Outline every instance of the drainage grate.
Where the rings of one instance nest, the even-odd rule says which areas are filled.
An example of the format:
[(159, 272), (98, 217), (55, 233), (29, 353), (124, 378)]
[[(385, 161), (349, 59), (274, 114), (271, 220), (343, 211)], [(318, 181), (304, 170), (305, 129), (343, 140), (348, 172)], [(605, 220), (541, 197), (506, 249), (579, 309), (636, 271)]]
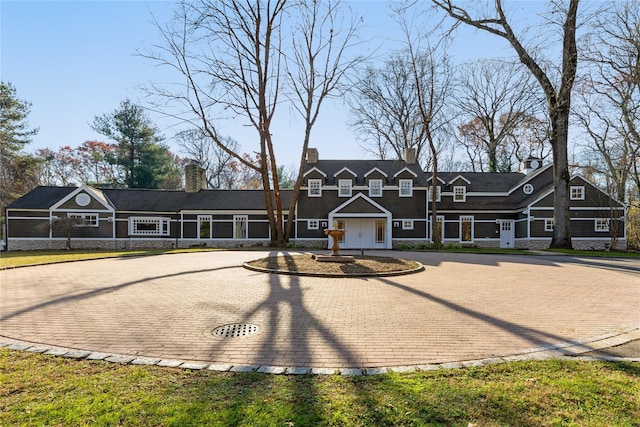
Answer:
[(259, 325), (249, 324), (231, 324), (227, 325), (221, 326), (212, 331), (212, 335), (223, 338), (231, 338), (242, 337), (250, 335), (257, 333), (259, 329)]

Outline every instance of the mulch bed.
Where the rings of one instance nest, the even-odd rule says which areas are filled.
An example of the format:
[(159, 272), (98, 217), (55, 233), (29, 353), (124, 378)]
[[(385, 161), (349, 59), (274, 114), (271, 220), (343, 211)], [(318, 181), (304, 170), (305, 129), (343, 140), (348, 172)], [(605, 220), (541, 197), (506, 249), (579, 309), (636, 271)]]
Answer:
[(256, 260), (245, 263), (248, 268), (265, 270), (280, 273), (295, 274), (318, 275), (347, 276), (369, 276), (395, 274), (400, 274), (418, 271), (422, 268), (421, 264), (415, 261), (391, 257), (371, 256), (354, 256), (356, 262), (346, 263), (322, 262), (315, 260), (313, 255), (280, 255)]

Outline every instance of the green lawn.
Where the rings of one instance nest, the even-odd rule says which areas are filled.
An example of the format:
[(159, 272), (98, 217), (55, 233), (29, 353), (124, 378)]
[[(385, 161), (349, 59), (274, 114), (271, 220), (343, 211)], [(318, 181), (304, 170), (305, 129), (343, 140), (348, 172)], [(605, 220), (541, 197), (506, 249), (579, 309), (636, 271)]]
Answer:
[(145, 256), (169, 253), (174, 253), (195, 252), (207, 250), (215, 250), (217, 249), (195, 248), (177, 249), (123, 250), (98, 250), (42, 251), (10, 251), (0, 253), (0, 269), (7, 268), (30, 265), (75, 261), (114, 257), (137, 256)]
[(636, 363), (558, 361), (515, 362), (476, 368), (356, 377), (328, 376), (288, 376), (261, 374), (239, 374), (124, 365), (94, 361), (81, 361), (25, 352), (0, 349), (0, 425), (181, 426), (219, 425), (274, 426), (313, 426), (320, 425), (365, 426), (406, 425), (487, 426), (509, 425), (532, 426), (550, 425), (567, 426), (637, 426), (640, 421), (640, 365)]

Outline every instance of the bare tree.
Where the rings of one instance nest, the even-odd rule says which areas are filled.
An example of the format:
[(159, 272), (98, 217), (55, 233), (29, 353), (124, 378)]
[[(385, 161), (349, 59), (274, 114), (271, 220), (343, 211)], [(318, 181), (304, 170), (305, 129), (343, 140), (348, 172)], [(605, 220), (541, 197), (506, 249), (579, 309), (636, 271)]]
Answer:
[(520, 145), (510, 146), (518, 142), (509, 136), (519, 133), (519, 126), (525, 126), (531, 123), (528, 119), (534, 116), (540, 109), (541, 99), (536, 94), (536, 87), (530, 73), (524, 72), (519, 65), (509, 61), (496, 59), (482, 59), (475, 62), (465, 64), (459, 68), (456, 95), (453, 99), (454, 106), (461, 114), (461, 122), (458, 126), (460, 141), (470, 155), (473, 170), (493, 172), (510, 172)]
[(428, 30), (422, 27), (416, 27), (416, 15), (410, 15), (410, 8), (396, 8), (397, 20), (401, 27), (405, 38), (405, 47), (409, 61), (412, 84), (415, 90), (418, 109), (418, 119), (424, 133), (430, 151), (432, 171), (431, 182), (431, 198), (429, 202), (431, 209), (431, 233), (432, 241), (438, 245), (441, 241), (441, 234), (438, 229), (437, 212), (437, 186), (439, 145), (436, 140), (439, 134), (445, 133), (450, 124), (451, 118), (447, 113), (447, 102), (452, 90), (453, 73), (447, 53), (447, 39), (436, 36), (433, 28)]
[[(209, 188), (216, 189), (224, 189), (235, 188), (231, 166), (234, 157), (215, 143), (209, 135), (203, 133), (201, 129), (195, 128), (182, 131), (175, 135), (176, 140), (187, 156), (205, 170), (207, 184)], [(226, 147), (233, 151), (239, 151), (240, 147), (236, 141), (230, 138), (221, 138)]]
[(402, 158), (407, 149), (412, 148), (416, 150), (416, 156), (424, 167), (428, 166), (429, 148), (421, 118), (411, 56), (407, 51), (394, 54), (379, 67), (370, 66), (365, 70), (364, 75), (353, 89), (350, 102), (352, 119), (350, 124), (363, 141), (363, 146), (380, 159)]
[[(164, 39), (164, 46), (157, 46), (158, 53), (142, 55), (172, 68), (182, 76), (182, 84), (171, 87), (152, 86), (152, 92), (173, 104), (180, 104), (181, 108), (175, 113), (168, 113), (165, 103), (160, 103), (157, 109), (196, 126), (236, 161), (260, 174), (270, 228), (272, 243), (284, 243), (283, 210), (278, 170), (271, 127), (277, 108), (282, 103), (285, 84), (289, 83), (287, 95), (298, 103), (291, 106), (301, 113), (305, 120), (302, 159), (305, 154), (311, 129), (315, 123), (322, 100), (337, 89), (337, 84), (349, 67), (349, 62), (343, 62), (342, 54), (350, 44), (337, 42), (340, 31), (334, 24), (341, 13), (335, 6), (327, 2), (228, 0), (199, 0), (195, 2), (181, 1), (172, 26), (157, 25)], [(215, 123), (228, 117), (245, 119), (258, 135), (257, 163), (251, 155), (246, 157), (221, 137)], [(291, 31), (293, 41), (289, 44), (287, 29)], [(352, 33), (347, 30), (346, 41)]]
[(581, 52), (584, 58), (586, 68), (581, 77), (579, 94), (581, 102), (575, 110), (578, 122), (591, 142), (587, 147), (589, 157), (589, 166), (596, 168), (609, 181), (614, 182), (615, 192), (619, 200), (626, 200), (628, 182), (632, 180), (636, 194), (640, 191), (640, 0), (610, 3), (597, 12)]
[[(362, 56), (351, 57), (347, 54), (357, 43), (356, 35), (357, 27), (355, 21), (347, 19), (350, 15), (340, 0), (326, 0), (324, 1), (302, 1), (298, 3), (300, 20), (293, 28), (293, 34), (291, 50), (286, 66), (291, 100), (294, 109), (304, 121), (304, 133), (299, 166), (288, 213), (285, 236), (287, 241), (291, 234), (297, 201), (303, 180), (305, 158), (311, 137), (312, 130), (315, 125), (325, 99), (341, 96), (346, 91), (345, 82), (349, 72), (362, 62)], [(280, 168), (277, 173), (284, 179), (284, 169)]]
[[(515, 51), (519, 59), (529, 70), (540, 86), (546, 98), (549, 118), (551, 123), (551, 137), (554, 171), (554, 207), (555, 221), (553, 235), (550, 246), (554, 248), (572, 248), (570, 222), (569, 199), (569, 187), (570, 175), (568, 163), (568, 130), (571, 105), (571, 94), (576, 74), (578, 59), (577, 52), (576, 31), (579, 0), (569, 0), (565, 9), (557, 2), (550, 3), (552, 9), (548, 16), (548, 23), (554, 24), (555, 16), (561, 16), (562, 40), (561, 59), (548, 62), (539, 57), (540, 50), (527, 45), (522, 36), (517, 34), (506, 14), (501, 0), (495, 0), (495, 6), (492, 11), (473, 9), (472, 4), (466, 9), (452, 0), (431, 0), (436, 7), (444, 11), (458, 23), (463, 23), (490, 33), (502, 38), (508, 42)], [(545, 67), (552, 62), (561, 63), (558, 82), (554, 83), (551, 71)]]

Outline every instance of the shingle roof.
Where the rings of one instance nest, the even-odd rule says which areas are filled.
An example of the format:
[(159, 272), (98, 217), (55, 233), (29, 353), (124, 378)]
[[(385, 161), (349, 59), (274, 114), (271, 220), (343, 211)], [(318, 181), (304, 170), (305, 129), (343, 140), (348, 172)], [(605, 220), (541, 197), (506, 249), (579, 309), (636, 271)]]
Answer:
[[(172, 212), (182, 210), (204, 210), (208, 209), (223, 210), (265, 210), (264, 194), (262, 190), (202, 190), (196, 193), (189, 193), (182, 191), (135, 189), (104, 189), (103, 192), (117, 210), (126, 211), (153, 211)], [(281, 192), (283, 202), (283, 209), (287, 209), (291, 198), (291, 191), (285, 190)]]
[(305, 166), (305, 172), (310, 170), (316, 168), (326, 174), (329, 181), (333, 181), (334, 174), (345, 168), (357, 174), (357, 182), (364, 182), (364, 175), (373, 169), (376, 168), (387, 174), (388, 178), (392, 179), (395, 174), (406, 168), (417, 175), (416, 182), (417, 185), (426, 185), (426, 179), (424, 173), (418, 164), (408, 164), (404, 161), (400, 160), (320, 160), (316, 163), (307, 163)]
[(470, 182), (467, 186), (467, 191), (476, 192), (507, 192), (525, 179), (526, 175), (518, 172), (498, 172), (494, 173), (478, 172), (440, 172), (437, 177), (444, 181), (447, 185), (458, 176), (462, 176)]
[(16, 200), (6, 207), (9, 209), (45, 209), (49, 208), (78, 188), (76, 187), (64, 187), (44, 186), (40, 186)]

